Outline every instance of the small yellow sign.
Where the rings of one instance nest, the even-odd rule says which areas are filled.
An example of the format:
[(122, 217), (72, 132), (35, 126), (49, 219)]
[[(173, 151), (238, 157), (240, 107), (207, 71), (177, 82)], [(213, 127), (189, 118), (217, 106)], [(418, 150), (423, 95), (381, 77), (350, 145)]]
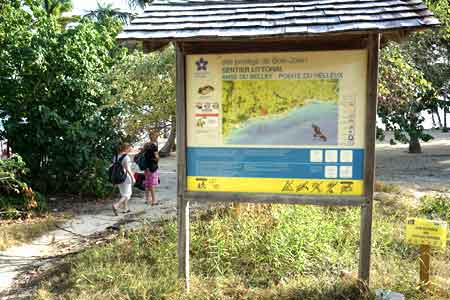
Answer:
[(426, 245), (434, 247), (439, 247), (445, 249), (446, 245), (447, 235), (447, 223), (443, 221), (439, 221), (424, 219), (412, 218), (408, 218), (406, 228), (406, 242), (410, 244), (419, 245)]

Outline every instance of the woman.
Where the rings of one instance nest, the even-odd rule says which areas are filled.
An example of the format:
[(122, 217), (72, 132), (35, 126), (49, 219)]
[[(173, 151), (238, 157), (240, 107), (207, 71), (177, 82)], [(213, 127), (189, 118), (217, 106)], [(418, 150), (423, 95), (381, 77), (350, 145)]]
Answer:
[(156, 197), (155, 190), (156, 186), (159, 185), (159, 170), (158, 162), (160, 157), (159, 156), (157, 142), (158, 135), (154, 132), (150, 132), (150, 142), (145, 145), (145, 159), (147, 166), (145, 170), (145, 200), (147, 204), (154, 205), (160, 204)]
[(112, 205), (112, 209), (115, 216), (118, 216), (117, 210), (123, 203), (124, 209), (124, 213), (129, 213), (130, 211), (128, 206), (128, 202), (131, 197), (132, 193), (132, 187), (135, 181), (131, 168), (131, 162), (130, 158), (128, 154), (131, 150), (131, 145), (126, 143), (119, 146), (118, 151), (117, 159), (121, 161), (122, 166), (127, 174), (126, 178), (124, 182), (118, 185), (119, 187), (121, 197), (118, 202), (117, 202)]

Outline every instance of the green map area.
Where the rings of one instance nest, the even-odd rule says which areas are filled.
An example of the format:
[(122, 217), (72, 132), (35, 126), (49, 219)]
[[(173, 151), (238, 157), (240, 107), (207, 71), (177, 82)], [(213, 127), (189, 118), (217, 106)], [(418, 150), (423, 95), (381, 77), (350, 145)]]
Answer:
[(335, 79), (305, 79), (301, 80), (249, 80), (223, 81), (222, 88), (223, 130), (223, 135), (226, 140), (234, 129), (239, 129), (248, 121), (255, 119), (285, 114), (295, 109), (300, 108), (312, 101), (328, 102), (336, 104), (339, 96), (339, 80)]

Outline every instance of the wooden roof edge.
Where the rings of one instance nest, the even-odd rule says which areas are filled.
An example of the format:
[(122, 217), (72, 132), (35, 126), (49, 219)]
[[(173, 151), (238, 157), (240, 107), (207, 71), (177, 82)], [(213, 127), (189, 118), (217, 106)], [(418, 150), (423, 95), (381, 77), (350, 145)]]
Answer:
[[(440, 26), (440, 24), (432, 24), (430, 25), (424, 25), (400, 28), (388, 29), (383, 30), (378, 29), (358, 30), (349, 30), (336, 32), (314, 33), (292, 33), (279, 35), (279, 34), (260, 36), (231, 36), (229, 37), (213, 36), (177, 38), (122, 38), (118, 37), (117, 40), (122, 41), (135, 41), (150, 42), (162, 44), (167, 44), (171, 42), (203, 42), (226, 41), (242, 41), (247, 40), (252, 41), (278, 39), (298, 39), (319, 38), (323, 38), (341, 36), (346, 36), (378, 33), (382, 34), (390, 40), (399, 41), (403, 39), (411, 33), (425, 30)], [(158, 48), (164, 47), (162, 45)]]
[(161, 51), (173, 41), (166, 39), (116, 39), (120, 42), (119, 43), (128, 48), (133, 50), (138, 48), (142, 49), (144, 53), (148, 53), (157, 51)]

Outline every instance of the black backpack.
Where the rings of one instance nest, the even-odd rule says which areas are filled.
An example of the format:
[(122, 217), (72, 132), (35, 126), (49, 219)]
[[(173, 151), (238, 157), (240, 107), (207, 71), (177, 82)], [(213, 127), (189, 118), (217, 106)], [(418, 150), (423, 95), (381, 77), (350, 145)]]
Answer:
[(147, 168), (147, 164), (145, 156), (145, 152), (142, 152), (138, 154), (134, 157), (134, 162), (138, 165), (139, 169), (143, 171)]
[(114, 163), (110, 166), (109, 171), (109, 179), (112, 184), (119, 184), (123, 183), (126, 179), (127, 178), (127, 174), (122, 165), (122, 162), (126, 155), (126, 153), (119, 158), (116, 154)]
[[(156, 172), (156, 171), (158, 168), (158, 161), (154, 153), (154, 150), (158, 151), (157, 150), (157, 148), (155, 145), (152, 145), (152, 147), (149, 149), (147, 149), (144, 155), (146, 157), (145, 162), (146, 168), (148, 168), (151, 173)], [(156, 148), (152, 148), (154, 146), (156, 147)]]

